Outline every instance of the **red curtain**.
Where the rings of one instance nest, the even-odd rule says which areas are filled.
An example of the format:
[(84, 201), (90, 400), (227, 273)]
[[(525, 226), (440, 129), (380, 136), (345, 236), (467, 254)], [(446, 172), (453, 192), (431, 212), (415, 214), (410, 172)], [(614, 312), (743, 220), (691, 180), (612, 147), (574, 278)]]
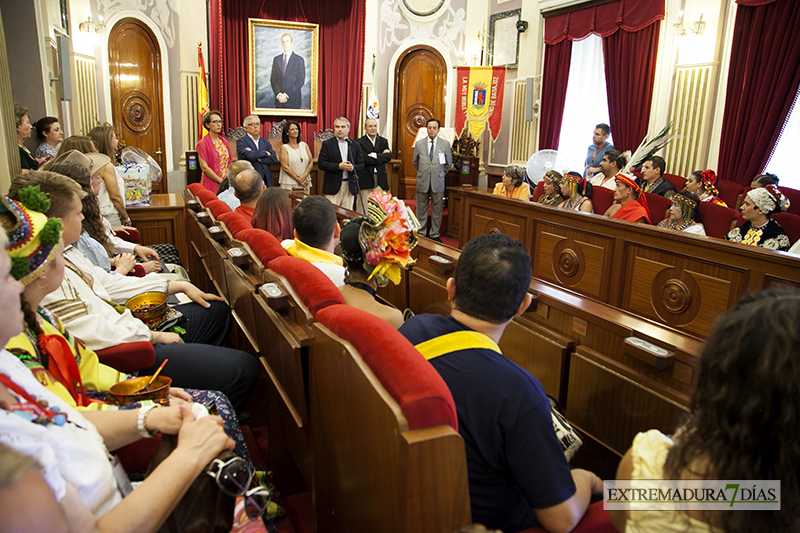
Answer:
[(749, 184), (752, 178), (763, 170), (776, 143), (789, 112), (800, 81), (800, 3), (795, 0), (777, 0), (764, 5), (765, 0), (739, 0), (735, 24), (720, 143), (718, 174), (721, 178), (743, 184)]
[[(615, 145), (634, 150), (646, 133), (650, 110), (660, 20), (664, 19), (664, 0), (620, 0), (613, 2), (551, 17), (545, 16), (545, 57), (542, 86), (542, 110), (540, 122), (540, 149), (557, 149), (563, 115), (571, 55), (571, 41), (580, 40), (593, 33), (603, 37), (610, 119)], [(609, 58), (609, 49), (613, 56)]]
[(313, 148), (312, 133), (327, 128), (332, 128), (334, 119), (340, 116), (346, 117), (353, 123), (359, 119), (363, 76), (366, 0), (328, 0), (317, 2), (269, 2), (262, 0), (209, 0), (209, 43), (210, 103), (212, 109), (219, 109), (223, 114), (226, 128), (237, 127), (250, 112), (248, 73), (248, 18), (255, 18), (319, 24), (318, 117), (262, 117), (262, 136), (273, 123), (288, 118), (295, 120), (300, 124), (302, 138)]
[(570, 68), (572, 44), (571, 40), (565, 39), (556, 44), (545, 46), (545, 54), (541, 100), (540, 132), (539, 149), (558, 149)]
[(620, 151), (636, 149), (647, 133), (652, 99), (660, 25), (656, 22), (636, 32), (620, 31), (603, 38), (604, 67), (606, 78), (610, 123), (612, 127), (615, 148)]

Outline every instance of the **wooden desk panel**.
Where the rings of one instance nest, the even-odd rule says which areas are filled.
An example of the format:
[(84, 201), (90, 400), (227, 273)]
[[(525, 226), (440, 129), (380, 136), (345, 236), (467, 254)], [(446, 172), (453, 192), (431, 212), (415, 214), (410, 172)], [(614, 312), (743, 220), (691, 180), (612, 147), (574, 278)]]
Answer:
[(182, 194), (171, 193), (167, 194), (152, 194), (150, 206), (132, 207), (127, 208), (129, 215), (141, 234), (141, 244), (145, 245), (160, 244), (174, 244), (178, 250), (181, 261), (184, 265), (188, 264), (188, 252), (186, 244), (184, 213), (184, 200)]
[(773, 287), (790, 287), (800, 289), (800, 259), (789, 254), (731, 243), (718, 239), (690, 235), (643, 224), (637, 224), (596, 215), (564, 210), (489, 194), (479, 188), (450, 188), (451, 198), (460, 198), (460, 247), (474, 236), (499, 231), (523, 241), (531, 251), (533, 276), (699, 337), (704, 337), (710, 332), (714, 319), (746, 293)]

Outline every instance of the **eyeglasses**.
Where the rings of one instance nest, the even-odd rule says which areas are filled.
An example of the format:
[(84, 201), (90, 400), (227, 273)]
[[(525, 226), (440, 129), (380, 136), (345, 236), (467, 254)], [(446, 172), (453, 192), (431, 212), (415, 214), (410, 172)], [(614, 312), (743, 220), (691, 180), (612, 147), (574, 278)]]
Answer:
[(245, 500), (245, 511), (250, 519), (263, 515), (269, 504), (271, 499), (271, 493), (266, 487), (260, 486), (248, 489), (254, 475), (253, 471), (242, 458), (235, 456), (225, 461), (216, 458), (212, 463), (207, 474), (215, 479), (218, 486), (223, 493), (231, 497), (243, 496)]
[(251, 123), (246, 126), (250, 127), (255, 126), (257, 127), (260, 126), (260, 123)]

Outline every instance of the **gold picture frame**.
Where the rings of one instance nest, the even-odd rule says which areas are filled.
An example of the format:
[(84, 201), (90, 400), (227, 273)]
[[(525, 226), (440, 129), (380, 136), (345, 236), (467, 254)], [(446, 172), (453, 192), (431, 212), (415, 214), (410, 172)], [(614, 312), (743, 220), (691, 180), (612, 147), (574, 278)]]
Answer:
[(319, 41), (319, 25), (315, 24), (259, 19), (249, 19), (249, 44), (248, 49), (250, 105), (251, 113), (259, 115), (301, 117), (307, 116), (314, 117), (318, 115)]

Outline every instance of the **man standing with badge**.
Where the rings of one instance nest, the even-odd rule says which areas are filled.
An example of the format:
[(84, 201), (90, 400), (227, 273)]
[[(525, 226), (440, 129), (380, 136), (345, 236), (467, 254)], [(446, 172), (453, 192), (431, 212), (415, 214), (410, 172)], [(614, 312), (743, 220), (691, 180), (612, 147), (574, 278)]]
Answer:
[(425, 236), (428, 222), (428, 204), (430, 199), (431, 211), (431, 227), (428, 236), (433, 240), (441, 243), (440, 232), (443, 210), (443, 201), (445, 186), (445, 176), (452, 166), (452, 157), (450, 144), (444, 139), (439, 137), (440, 121), (434, 117), (427, 121), (427, 137), (418, 141), (415, 145), (413, 159), (413, 165), (417, 170), (416, 195), (416, 213), (420, 226), (419, 236)]

